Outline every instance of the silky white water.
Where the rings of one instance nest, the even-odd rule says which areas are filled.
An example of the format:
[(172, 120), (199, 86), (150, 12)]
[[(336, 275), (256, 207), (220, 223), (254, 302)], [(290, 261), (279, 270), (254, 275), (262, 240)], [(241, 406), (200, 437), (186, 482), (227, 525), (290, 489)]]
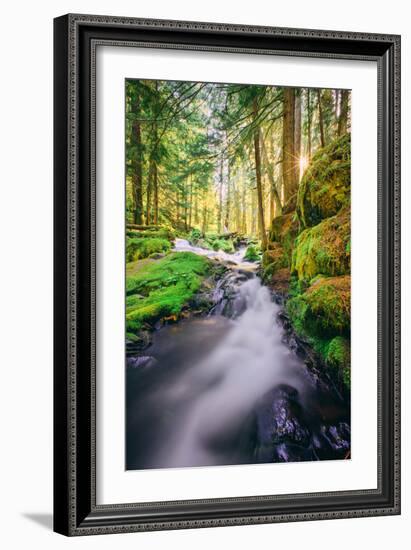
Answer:
[(288, 381), (287, 368), (290, 358), (290, 352), (281, 341), (281, 330), (274, 320), (280, 307), (271, 301), (268, 289), (262, 286), (259, 279), (255, 277), (241, 285), (239, 292), (246, 302), (246, 308), (243, 314), (234, 321), (231, 329), (217, 347), (200, 363), (179, 380), (170, 393), (175, 399), (184, 398), (184, 392), (191, 394), (195, 389), (197, 397), (186, 411), (184, 422), (173, 436), (166, 451), (166, 461), (169, 466), (180, 466), (186, 464), (213, 464), (212, 442), (241, 426), (241, 422), (248, 416), (255, 403), (273, 386)]
[[(224, 262), (229, 268), (214, 291), (218, 304), (207, 316), (195, 317), (164, 327), (155, 334), (153, 345), (144, 352), (143, 364), (152, 366), (128, 369), (127, 395), (127, 462), (131, 468), (157, 468), (235, 464), (270, 461), (272, 454), (270, 444), (268, 454), (259, 454), (258, 449), (270, 439), (272, 422), (279, 423), (286, 432), (289, 428), (299, 434), (306, 433), (293, 418), (290, 407), (294, 407), (298, 418), (315, 425), (313, 429), (320, 430), (326, 409), (314, 409), (324, 398), (317, 393), (313, 380), (303, 361), (283, 342), (284, 330), (277, 317), (281, 307), (274, 302), (268, 288), (263, 285), (256, 273), (257, 265), (244, 260), (245, 248), (232, 255), (192, 246), (184, 239), (176, 239), (175, 250), (193, 252)], [(281, 386), (295, 392), (290, 405), (283, 401), (272, 413), (270, 393)], [(316, 455), (304, 449), (298, 452), (302, 459), (313, 459)], [(264, 405), (267, 395), (269, 399), (268, 410)], [(289, 456), (280, 448), (281, 456)], [(290, 453), (295, 453), (295, 447), (291, 447)]]

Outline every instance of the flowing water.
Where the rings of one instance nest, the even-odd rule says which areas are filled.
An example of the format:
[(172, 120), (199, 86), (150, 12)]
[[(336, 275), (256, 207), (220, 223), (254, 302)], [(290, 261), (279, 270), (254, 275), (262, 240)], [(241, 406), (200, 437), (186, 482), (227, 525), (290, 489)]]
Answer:
[(193, 247), (187, 241), (176, 239), (176, 251), (191, 251), (225, 263), (229, 268), (225, 276), (219, 280), (211, 295), (215, 304), (207, 316), (190, 318), (162, 328), (155, 333), (152, 345), (142, 353), (128, 357), (126, 409), (127, 419), (127, 469), (218, 465), (347, 458), (350, 446), (349, 407), (330, 383), (324, 383), (286, 343), (284, 328), (278, 318), (282, 308), (273, 301), (269, 289), (261, 284), (254, 264), (244, 261), (244, 250), (229, 254)]

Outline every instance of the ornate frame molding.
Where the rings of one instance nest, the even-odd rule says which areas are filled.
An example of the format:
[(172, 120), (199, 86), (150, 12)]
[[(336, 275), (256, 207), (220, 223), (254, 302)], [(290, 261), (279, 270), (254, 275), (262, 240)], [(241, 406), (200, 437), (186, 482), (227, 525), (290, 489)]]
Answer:
[[(390, 35), (142, 19), (71, 14), (55, 19), (55, 372), (55, 530), (66, 535), (78, 535), (324, 519), (400, 514), (400, 36)], [(170, 48), (240, 53), (353, 59), (378, 62), (378, 206), (379, 228), (378, 244), (379, 266), (378, 300), (379, 308), (378, 333), (378, 416), (379, 446), (378, 490), (310, 494), (251, 497), (105, 506), (96, 505), (95, 446), (95, 240), (95, 92), (96, 48), (102, 44), (117, 46)], [(80, 140), (90, 145), (89, 152), (79, 145)], [(337, 504), (343, 496), (352, 504)], [(149, 31), (149, 40), (143, 38), (144, 31)], [(293, 505), (292, 500), (300, 500), (300, 507)]]

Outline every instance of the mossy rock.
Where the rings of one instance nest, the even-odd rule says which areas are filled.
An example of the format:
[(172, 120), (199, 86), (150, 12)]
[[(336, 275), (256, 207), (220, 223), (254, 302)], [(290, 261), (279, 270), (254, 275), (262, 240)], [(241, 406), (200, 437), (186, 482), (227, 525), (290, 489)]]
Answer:
[[(287, 214), (284, 214), (273, 219), (269, 233), (270, 242), (279, 243), (283, 246), (284, 252), (288, 258), (288, 267), (291, 263), (291, 259), (296, 237), (299, 233), (300, 225), (295, 212)], [(268, 247), (270, 249), (270, 243)]]
[(320, 150), (313, 156), (309, 166), (302, 177), (298, 190), (296, 212), (303, 227), (313, 227), (324, 219), (334, 215), (342, 208), (349, 206), (350, 202), (351, 180), (351, 145), (350, 134), (346, 134)]
[(348, 388), (350, 387), (351, 371), (351, 346), (349, 340), (341, 336), (337, 336), (329, 342), (325, 358), (327, 366), (331, 368), (338, 379), (340, 381)]
[(334, 216), (329, 218), (314, 227), (305, 230), (297, 237), (292, 255), (291, 272), (297, 275), (299, 280), (311, 281), (316, 275), (321, 274), (325, 276), (334, 276), (350, 274), (350, 249), (351, 235), (350, 212), (348, 208)]
[(285, 203), (282, 208), (282, 214), (287, 214), (294, 213), (296, 209), (297, 203), (297, 193), (293, 195), (285, 202)]
[(209, 273), (211, 269), (211, 263), (207, 258), (188, 252), (174, 252), (163, 258), (146, 264), (139, 272), (126, 278), (126, 315), (127, 333), (136, 335), (141, 329), (146, 327), (152, 329), (159, 320), (176, 320), (193, 297), (200, 289), (203, 280)]
[(291, 298), (287, 303), (287, 310), (294, 328), (299, 335), (308, 337), (329, 338), (336, 336), (349, 336), (350, 330), (351, 276), (320, 278), (302, 294)]
[(264, 279), (265, 283), (271, 287), (274, 291), (282, 295), (282, 296), (286, 296), (289, 292), (290, 282), (290, 270), (287, 268), (281, 268), (272, 272), (268, 268), (264, 273)]
[(265, 251), (262, 256), (263, 278), (273, 275), (278, 269), (285, 268), (289, 266), (288, 257), (282, 245), (278, 243), (272, 243), (271, 248)]
[(169, 240), (162, 238), (153, 238), (149, 237), (143, 238), (139, 237), (135, 238), (126, 238), (126, 261), (131, 262), (149, 257), (155, 254), (169, 253), (171, 245)]

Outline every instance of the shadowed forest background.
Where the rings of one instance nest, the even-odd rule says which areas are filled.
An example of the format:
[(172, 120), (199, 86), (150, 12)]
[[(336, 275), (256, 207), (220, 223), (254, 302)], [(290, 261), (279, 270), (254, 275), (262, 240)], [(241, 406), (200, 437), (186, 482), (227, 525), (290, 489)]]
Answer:
[[(302, 460), (349, 457), (350, 329), (350, 267), (351, 245), (350, 210), (351, 163), (350, 144), (350, 92), (346, 90), (295, 88), (250, 85), (138, 80), (126, 80), (126, 325), (127, 363), (130, 368), (128, 430), (134, 443), (128, 444), (128, 468), (146, 467)], [(184, 361), (190, 356), (188, 371), (205, 359), (191, 356), (188, 339), (209, 339), (209, 349), (216, 349), (214, 359), (207, 356), (221, 377), (227, 378), (227, 363), (238, 363), (229, 342), (235, 332), (245, 331), (247, 315), (256, 326), (266, 314), (266, 322), (245, 353), (260, 341), (247, 363), (257, 365), (247, 376), (257, 375), (260, 349), (268, 349), (259, 371), (266, 372), (275, 358), (290, 353), (300, 360), (317, 389), (314, 397), (306, 388), (279, 375), (284, 365), (264, 381), (248, 413), (254, 415), (245, 443), (228, 445), (218, 454), (207, 444), (207, 452), (191, 438), (185, 454), (163, 464), (158, 459), (137, 457), (136, 433), (145, 433), (140, 424), (144, 415), (135, 400), (144, 385), (155, 388), (176, 383), (162, 379), (161, 368), (149, 369), (155, 364), (164, 366), (160, 357), (166, 347), (171, 368), (181, 379)], [(158, 434), (167, 429), (153, 411), (152, 425), (159, 423)], [(281, 415), (292, 422), (293, 430), (281, 425)], [(264, 426), (271, 414), (268, 431), (255, 421), (262, 416)], [(217, 407), (217, 401), (202, 404), (202, 408)], [(219, 342), (217, 333), (227, 334), (227, 341)], [(170, 416), (179, 416), (169, 403)], [(260, 340), (265, 330), (268, 344)], [(172, 423), (184, 422), (187, 414)], [(288, 374), (295, 368), (289, 361)], [(271, 341), (275, 332), (278, 342)]]

